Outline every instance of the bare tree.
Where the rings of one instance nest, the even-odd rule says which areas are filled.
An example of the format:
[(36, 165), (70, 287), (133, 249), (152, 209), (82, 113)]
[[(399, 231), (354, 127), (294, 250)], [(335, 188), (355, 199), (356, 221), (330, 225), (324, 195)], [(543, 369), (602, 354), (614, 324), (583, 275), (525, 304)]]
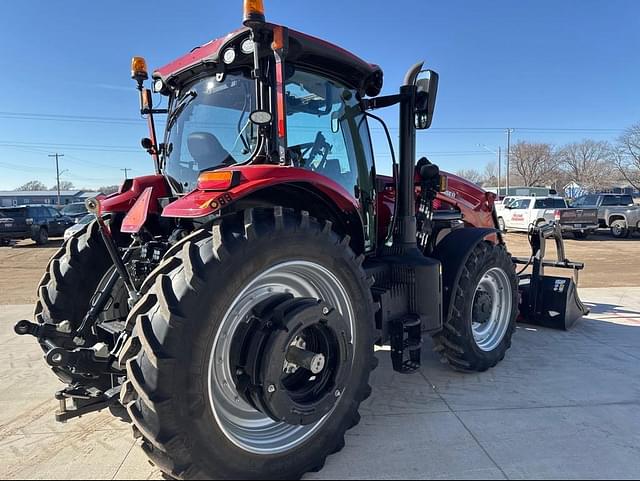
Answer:
[(512, 171), (516, 172), (522, 180), (525, 187), (542, 186), (553, 182), (559, 169), (559, 163), (551, 145), (543, 143), (533, 143), (522, 141), (514, 145), (511, 149), (510, 159)]
[[(104, 194), (108, 195), (113, 193), (118, 192), (118, 191), (120, 187), (117, 185), (111, 185), (109, 186), (103, 186), (96, 189), (95, 190)], [(84, 189), (87, 190), (93, 190), (91, 189)]]
[(37, 180), (32, 180), (14, 190), (19, 191), (46, 191), (47, 189), (46, 185), (43, 183)]
[(498, 168), (496, 162), (489, 162), (485, 167), (482, 175), (483, 177), (483, 181), (484, 185), (497, 186), (498, 184)]
[(558, 157), (565, 172), (570, 180), (589, 190), (598, 191), (611, 184), (615, 179), (615, 173), (613, 147), (609, 142), (586, 139), (582, 141), (569, 144), (563, 147), (558, 153)]
[(478, 171), (479, 170), (473, 169), (461, 169), (456, 172), (456, 176), (457, 175), (471, 182), (479, 185), (483, 182), (484, 178), (483, 174)]
[(640, 123), (634, 125), (625, 131), (620, 137), (617, 142), (614, 161), (616, 166), (622, 175), (635, 189), (640, 190)]
[[(60, 181), (60, 189), (61, 191), (70, 190), (74, 190), (75, 188), (74, 184), (72, 182), (68, 181)], [(57, 190), (57, 185), (55, 185), (48, 189), (52, 191)]]

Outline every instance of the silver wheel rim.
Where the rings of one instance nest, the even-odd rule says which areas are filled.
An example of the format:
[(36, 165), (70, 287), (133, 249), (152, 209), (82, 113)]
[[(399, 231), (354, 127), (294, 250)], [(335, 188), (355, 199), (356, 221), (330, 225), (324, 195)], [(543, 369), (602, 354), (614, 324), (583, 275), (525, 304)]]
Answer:
[(282, 293), (289, 293), (296, 297), (317, 298), (336, 308), (348, 323), (351, 336), (351, 342), (355, 344), (354, 310), (346, 290), (340, 281), (329, 270), (318, 264), (305, 261), (289, 261), (272, 267), (259, 274), (237, 296), (222, 318), (210, 353), (208, 384), (210, 404), (218, 426), (229, 440), (241, 449), (256, 454), (275, 454), (285, 452), (295, 448), (307, 440), (321, 428), (333, 411), (316, 423), (308, 426), (294, 426), (276, 422), (256, 410), (242, 399), (234, 384), (229, 362), (232, 339), (239, 325), (245, 321), (254, 306), (275, 294)]
[(624, 227), (620, 224), (616, 223), (613, 227), (614, 229), (614, 235), (621, 236), (623, 232)]
[(472, 320), (472, 327), (474, 339), (478, 347), (485, 352), (493, 351), (502, 341), (509, 327), (511, 321), (512, 303), (512, 286), (508, 276), (501, 268), (492, 268), (486, 272), (480, 281), (474, 294), (474, 305), (477, 299), (478, 293), (486, 293), (492, 298), (491, 311), (488, 320), (482, 323)]

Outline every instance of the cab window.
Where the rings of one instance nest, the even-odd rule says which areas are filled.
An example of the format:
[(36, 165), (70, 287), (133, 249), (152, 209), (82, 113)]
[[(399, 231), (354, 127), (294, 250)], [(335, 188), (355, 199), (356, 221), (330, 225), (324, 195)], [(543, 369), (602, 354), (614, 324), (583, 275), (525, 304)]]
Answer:
[(363, 124), (362, 119), (363, 115), (356, 98), (355, 92), (337, 82), (313, 73), (297, 70), (287, 81), (286, 87), (287, 117), (287, 131), (289, 156), (295, 165), (329, 177), (355, 196), (359, 178), (356, 152), (364, 149), (358, 136), (353, 135)]
[(524, 210), (529, 208), (531, 203), (531, 199), (517, 199), (519, 200), (514, 200), (510, 205), (511, 209), (516, 210)]
[(554, 198), (547, 198), (545, 199), (537, 199), (535, 205), (534, 209), (538, 209), (567, 208), (566, 203), (564, 199)]

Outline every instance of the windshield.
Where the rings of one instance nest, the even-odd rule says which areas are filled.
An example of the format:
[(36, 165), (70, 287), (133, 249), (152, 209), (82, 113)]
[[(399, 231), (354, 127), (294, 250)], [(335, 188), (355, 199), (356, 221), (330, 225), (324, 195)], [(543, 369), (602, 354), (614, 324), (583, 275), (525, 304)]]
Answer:
[(257, 128), (249, 119), (250, 113), (255, 110), (255, 82), (249, 78), (248, 74), (237, 73), (227, 75), (221, 79), (215, 76), (203, 78), (184, 88), (174, 102), (167, 126), (165, 165), (165, 174), (171, 178), (175, 186), (181, 192), (187, 192), (195, 189), (199, 172), (247, 162), (251, 157), (257, 145)]
[(84, 204), (72, 204), (65, 206), (61, 211), (62, 214), (68, 215), (72, 215), (85, 213), (88, 211), (87, 210)]
[(7, 209), (4, 209), (0, 210), (0, 217), (17, 218), (22, 217), (26, 217), (26, 208), (11, 208)]

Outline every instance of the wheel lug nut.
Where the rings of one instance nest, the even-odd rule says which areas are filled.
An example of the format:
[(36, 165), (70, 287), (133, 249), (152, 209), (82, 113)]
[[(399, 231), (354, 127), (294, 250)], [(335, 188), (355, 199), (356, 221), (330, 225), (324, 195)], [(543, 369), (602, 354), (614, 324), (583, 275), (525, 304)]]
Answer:
[(276, 391), (276, 386), (274, 385), (269, 385), (267, 391), (270, 393), (275, 393)]
[(323, 316), (324, 315), (330, 314), (328, 313), (330, 312), (328, 307), (324, 307), (322, 311), (323, 312)]
[(341, 392), (340, 390), (336, 390), (335, 393), (335, 397), (338, 398), (341, 396)]

